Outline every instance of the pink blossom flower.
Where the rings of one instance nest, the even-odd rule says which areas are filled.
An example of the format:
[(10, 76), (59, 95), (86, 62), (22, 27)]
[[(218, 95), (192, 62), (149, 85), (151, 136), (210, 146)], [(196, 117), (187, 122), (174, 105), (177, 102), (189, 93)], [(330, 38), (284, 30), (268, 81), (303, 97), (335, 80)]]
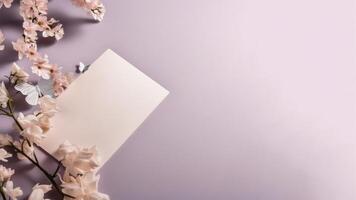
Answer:
[(53, 74), (58, 71), (58, 67), (56, 65), (52, 64), (49, 63), (48, 57), (46, 54), (43, 58), (39, 56), (35, 59), (31, 68), (33, 73), (36, 74), (44, 79), (50, 79)]
[(12, 43), (14, 50), (16, 50), (18, 53), (18, 58), (21, 60), (26, 53), (26, 52), (28, 48), (27, 44), (25, 42), (22, 38), (19, 38), (16, 42), (12, 42)]
[(16, 84), (20, 82), (27, 82), (29, 77), (29, 74), (25, 72), (22, 68), (15, 63), (13, 63), (11, 69), (10, 78), (10, 82), (14, 84)]
[[(62, 190), (63, 192), (72, 196), (76, 199), (89, 200), (110, 200), (109, 196), (105, 194), (98, 192), (98, 184), (100, 177), (95, 174), (95, 173), (91, 172), (86, 174), (82, 176), (72, 177), (69, 178), (69, 181), (63, 182), (61, 186), (62, 186)], [(72, 198), (65, 197), (64, 200), (68, 200)]]
[(5, 47), (3, 43), (4, 43), (5, 39), (4, 35), (0, 29), (0, 51), (4, 50)]
[(10, 8), (12, 4), (13, 0), (0, 0), (0, 8), (3, 6), (7, 7), (5, 8)]
[(54, 28), (50, 28), (50, 27), (47, 29), (43, 31), (42, 36), (45, 37), (54, 37), (57, 39), (55, 40), (60, 40), (63, 36), (64, 35), (64, 31), (62, 25), (63, 24), (57, 24)]
[(72, 0), (72, 3), (77, 6), (85, 10), (91, 14), (95, 20), (102, 21), (106, 11), (104, 6), (101, 2), (100, 0)]
[(39, 99), (38, 104), (40, 108), (40, 113), (49, 117), (53, 117), (58, 111), (58, 109), (57, 104), (55, 99), (48, 95), (45, 95)]
[[(38, 56), (39, 58), (39, 55), (37, 51), (37, 47), (35, 43), (30, 43), (32, 42), (25, 41), (25, 38), (19, 38), (16, 42), (12, 42), (13, 47), (18, 53), (18, 58), (21, 60), (24, 56), (31, 60), (31, 61), (37, 59)], [(26, 39), (28, 39), (27, 37)]]
[(48, 8), (48, 0), (22, 0), (20, 4), (20, 15), (25, 18), (33, 18), (41, 14), (47, 14)]
[(68, 88), (68, 87), (71, 83), (73, 81), (73, 77), (72, 74), (68, 73), (64, 73), (58, 72), (59, 73), (55, 73), (53, 77), (53, 86), (54, 94), (55, 96), (59, 96), (64, 90)]
[(29, 42), (34, 42), (38, 39), (37, 34), (38, 29), (39, 31), (39, 27), (38, 25), (34, 23), (29, 20), (26, 20), (23, 22), (24, 34), (26, 38), (26, 40), (29, 40)]

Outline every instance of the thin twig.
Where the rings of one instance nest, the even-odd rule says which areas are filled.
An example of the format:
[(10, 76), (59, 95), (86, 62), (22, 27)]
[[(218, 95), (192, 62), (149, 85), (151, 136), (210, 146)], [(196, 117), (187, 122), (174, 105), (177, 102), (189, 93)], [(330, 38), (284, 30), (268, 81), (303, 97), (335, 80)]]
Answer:
[(59, 186), (50, 174), (38, 163), (29, 156), (23, 151), (18, 148), (11, 142), (10, 143), (10, 144), (16, 151), (24, 156), (42, 172), (48, 179), (57, 191), (60, 194), (67, 197), (73, 198), (75, 198), (71, 196), (62, 192)]
[(13, 118), (13, 119), (20, 130), (23, 131), (24, 129), (17, 119), (14, 114), (14, 107), (11, 100), (8, 102), (9, 111), (10, 111), (9, 113), (11, 118)]
[[(33, 159), (24, 152), (24, 143), (27, 142), (28, 142), (29, 146), (31, 146), (31, 143), (26, 139), (25, 141), (24, 139), (21, 145), (21, 149), (17, 148), (11, 141), (10, 144), (17, 152), (21, 154), (25, 157), (41, 171), (48, 179), (60, 195), (74, 199), (75, 198), (61, 191), (61, 189), (54, 179), (53, 175), (49, 174), (40, 164), (34, 151), (34, 154), (33, 152), (34, 159)], [(20, 130), (23, 131), (24, 129), (16, 118), (14, 114), (14, 107), (11, 101), (8, 102), (9, 114), (12, 119), (13, 119)]]
[(57, 167), (55, 171), (52, 175), (52, 176), (54, 179), (57, 175), (62, 165), (61, 161), (58, 161), (58, 163)]

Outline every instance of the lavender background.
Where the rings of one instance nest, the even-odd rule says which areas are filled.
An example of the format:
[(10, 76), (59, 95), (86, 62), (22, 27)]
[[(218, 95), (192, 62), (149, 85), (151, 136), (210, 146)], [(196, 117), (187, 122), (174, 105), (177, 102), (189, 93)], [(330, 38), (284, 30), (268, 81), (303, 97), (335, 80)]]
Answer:
[[(48, 53), (52, 62), (58, 63), (68, 71), (74, 71), (74, 65), (81, 61), (91, 64), (106, 48), (111, 48), (148, 75), (171, 91), (170, 95), (128, 141), (102, 169), (101, 189), (115, 200), (203, 200), (228, 199), (255, 200), (356, 200), (356, 176), (355, 77), (354, 2), (350, 0), (196, 0), (106, 0), (107, 14), (103, 23), (96, 24), (79, 9), (72, 7), (69, 1), (51, 1), (49, 14), (61, 20), (66, 32), (64, 39), (55, 44), (47, 39), (41, 42), (41, 51)], [(10, 42), (20, 35), (19, 20), (15, 9), (0, 11), (0, 25)], [(35, 181), (41, 179), (37, 170), (25, 166), (15, 166), (22, 173), (16, 177), (16, 182), (28, 191)], [(10, 62), (17, 58), (12, 51), (0, 55), (0, 73), (8, 72)], [(8, 121), (0, 120), (0, 132), (9, 130)]]

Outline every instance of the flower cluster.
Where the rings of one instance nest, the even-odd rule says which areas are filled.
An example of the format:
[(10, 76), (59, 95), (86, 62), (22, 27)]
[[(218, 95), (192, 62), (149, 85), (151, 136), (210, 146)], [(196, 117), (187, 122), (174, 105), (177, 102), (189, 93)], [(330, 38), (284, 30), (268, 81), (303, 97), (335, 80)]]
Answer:
[(3, 35), (2, 31), (0, 31), (0, 51), (4, 50), (5, 49), (5, 45), (3, 44), (5, 40), (4, 33)]
[[(49, 37), (59, 40), (64, 36), (64, 32), (63, 27), (58, 20), (48, 17), (48, 0), (20, 0), (20, 15), (23, 19), (23, 32), (22, 36), (12, 43), (12, 47), (18, 54), (18, 60), (26, 58), (31, 62), (31, 71), (42, 79), (51, 80), (51, 84), (52, 95), (44, 95), (40, 87), (29, 82), (30, 75), (14, 62), (11, 67), (11, 71), (8, 77), (8, 83), (0, 82), (0, 116), (4, 116), (12, 118), (19, 134), (13, 137), (6, 134), (0, 134), (0, 162), (5, 163), (12, 155), (5, 149), (12, 148), (18, 160), (28, 160), (41, 171), (48, 180), (50, 184), (36, 184), (28, 198), (30, 200), (44, 200), (47, 192), (54, 190), (66, 200), (72, 199), (85, 200), (109, 200), (108, 196), (98, 191), (99, 176), (97, 172), (99, 165), (99, 157), (95, 147), (87, 148), (74, 145), (66, 142), (59, 147), (55, 155), (58, 162), (58, 167), (54, 173), (48, 172), (41, 164), (37, 158), (36, 153), (37, 148), (48, 135), (51, 125), (51, 119), (58, 111), (55, 97), (59, 95), (69, 86), (73, 79), (71, 74), (62, 72), (60, 67), (50, 62), (47, 55), (39, 53), (37, 43), (39, 37)], [(23, 195), (21, 188), (15, 187), (11, 178), (16, 172), (0, 164), (0, 194), (3, 199), (7, 199), (16, 200)], [(105, 13), (105, 8), (100, 0), (71, 0), (73, 4), (85, 10), (96, 20), (101, 21)], [(37, 107), (36, 111), (30, 114), (20, 113), (15, 112), (15, 101), (9, 91), (9, 87), (12, 87), (19, 92), (26, 96), (25, 100), (29, 104)], [(0, 0), (0, 7), (10, 8), (14, 0)], [(0, 29), (0, 51), (5, 49), (5, 38)], [(64, 172), (60, 173), (62, 167), (64, 168)]]
[[(109, 200), (108, 196), (98, 191), (99, 176), (97, 174), (97, 170), (99, 166), (99, 157), (95, 147), (87, 148), (78, 146), (65, 142), (59, 147), (54, 156), (65, 169), (62, 175), (57, 174), (58, 170), (51, 177), (47, 171), (45, 175), (51, 179), (51, 185), (35, 185), (29, 199), (32, 200), (40, 200), (44, 199), (44, 195), (54, 187), (59, 190), (65, 200), (73, 199), (88, 200)], [(44, 170), (37, 159), (36, 152), (36, 147), (41, 145), (41, 143), (48, 135), (48, 131), (51, 127), (51, 119), (58, 111), (56, 100), (52, 97), (48, 95), (41, 96), (37, 103), (37, 110), (32, 114), (25, 115), (22, 112), (15, 114), (12, 102), (13, 101), (3, 81), (0, 88), (0, 103), (2, 106), (0, 113), (9, 116), (13, 118), (18, 129), (20, 137), (18, 139), (14, 139), (7, 135), (0, 134), (0, 146), (11, 146), (17, 151), (17, 158), (21, 160), (28, 159), (42, 170)], [(21, 188), (13, 188), (13, 184), (9, 178), (15, 171), (2, 167), (3, 175), (0, 174), (0, 180), (4, 181), (3, 195), (7, 195), (10, 199), (15, 199), (22, 194)], [(9, 78), (9, 83), (15, 87), (19, 85), (28, 84), (28, 74), (22, 68), (15, 64), (13, 64)], [(0, 148), (0, 161), (6, 162), (11, 155), (4, 149)], [(54, 178), (60, 177), (60, 188), (56, 183)], [(10, 174), (10, 176), (5, 175)]]
[(7, 106), (8, 100), (9, 102), (9, 97), (8, 92), (5, 86), (4, 82), (2, 82), (0, 86), (0, 104), (2, 108), (6, 108)]
[[(14, 174), (15, 174), (15, 170), (8, 168), (2, 165), (0, 165), (0, 181), (1, 189), (0, 187), (1, 194), (3, 199), (6, 199), (6, 195), (8, 198), (13, 200), (17, 200), (17, 198), (23, 195), (23, 191), (18, 187), (14, 187), (14, 183), (11, 179)], [(1, 134), (0, 139), (0, 162), (5, 162), (9, 161), (7, 159), (13, 156), (9, 153), (2, 147), (9, 145), (12, 140), (13, 139), (9, 136), (5, 134)]]
[(13, 0), (0, 0), (0, 8), (3, 6), (7, 8), (10, 8), (12, 4)]
[(90, 148), (86, 148), (80, 147), (66, 142), (61, 145), (55, 154), (55, 157), (59, 160), (61, 160), (64, 167), (65, 167), (65, 171), (61, 180), (62, 184), (63, 192), (70, 195), (76, 199), (92, 199), (109, 200), (109, 197), (105, 194), (98, 192), (98, 188), (99, 176), (95, 174), (99, 166), (99, 158), (95, 147)]
[[(23, 18), (23, 22), (22, 26), (24, 30), (22, 36), (12, 43), (13, 49), (18, 52), (18, 57), (21, 61), (24, 57), (30, 60), (32, 64), (31, 68), (33, 73), (44, 79), (53, 79), (53, 87), (55, 91), (55, 95), (58, 96), (61, 92), (67, 88), (71, 81), (70, 75), (61, 72), (60, 68), (56, 64), (50, 63), (47, 55), (41, 55), (38, 51), (37, 43), (40, 33), (42, 37), (52, 37), (59, 41), (64, 36), (64, 32), (62, 24), (60, 24), (58, 20), (48, 17), (48, 0), (20, 0), (20, 14)], [(91, 14), (95, 20), (101, 21), (103, 19), (105, 12), (105, 8), (100, 0), (72, 0), (73, 4), (83, 9)], [(0, 0), (0, 9), (3, 4), (6, 8), (10, 8), (13, 0)], [(0, 50), (4, 49), (3, 40), (4, 42), (4, 36), (0, 30)]]
[(82, 8), (92, 15), (95, 20), (102, 21), (105, 13), (105, 8), (103, 4), (102, 4), (100, 0), (71, 0), (73, 3), (75, 5)]
[(17, 120), (21, 126), (20, 134), (27, 140), (27, 143), (30, 143), (30, 146), (34, 146), (31, 144), (41, 144), (42, 140), (46, 138), (47, 136), (46, 132), (47, 133), (51, 126), (50, 123), (50, 118), (54, 116), (54, 115), (57, 111), (57, 107), (54, 99), (47, 95), (42, 97), (41, 97), (38, 102), (39, 103), (40, 111), (37, 111), (36, 113), (25, 116), (23, 113), (19, 113)]

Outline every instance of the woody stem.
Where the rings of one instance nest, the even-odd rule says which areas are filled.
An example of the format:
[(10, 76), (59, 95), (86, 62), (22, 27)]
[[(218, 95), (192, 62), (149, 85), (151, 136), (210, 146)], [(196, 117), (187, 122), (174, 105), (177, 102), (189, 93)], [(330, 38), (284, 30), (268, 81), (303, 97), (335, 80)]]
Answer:
[[(73, 197), (62, 192), (59, 186), (54, 179), (51, 174), (44, 169), (37, 161), (33, 159), (29, 156), (22, 150), (17, 147), (11, 142), (10, 141), (10, 145), (19, 153), (24, 156), (34, 165), (44, 174), (54, 187), (57, 191), (60, 194), (67, 197), (73, 198)], [(23, 146), (25, 141), (23, 141), (22, 146)]]
[[(24, 142), (28, 142), (30, 146), (30, 144), (27, 139), (22, 142), (22, 146), (21, 149), (18, 148), (11, 142), (10, 141), (10, 145), (19, 153), (25, 157), (33, 164), (44, 174), (54, 187), (59, 194), (70, 198), (75, 198), (71, 196), (62, 192), (60, 187), (56, 182), (54, 179), (56, 176), (55, 176), (58, 172), (59, 171), (59, 167), (57, 167), (56, 172), (57, 173), (52, 175), (44, 169), (40, 164), (34, 151), (34, 155), (33, 153), (35, 160), (33, 159), (25, 153), (23, 149), (24, 143)], [(15, 116), (14, 111), (14, 107), (11, 100), (8, 103), (9, 112), (2, 110), (0, 111), (6, 112), (7, 115), (13, 119), (20, 130), (23, 131), (24, 129), (20, 123)], [(0, 192), (1, 194), (1, 190)]]

